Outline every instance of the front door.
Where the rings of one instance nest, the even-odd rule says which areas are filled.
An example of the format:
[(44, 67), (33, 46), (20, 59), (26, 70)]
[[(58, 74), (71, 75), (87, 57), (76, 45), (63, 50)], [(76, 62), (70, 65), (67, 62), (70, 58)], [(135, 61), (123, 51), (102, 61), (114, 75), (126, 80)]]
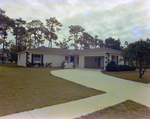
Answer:
[(74, 62), (74, 56), (70, 56), (70, 62)]

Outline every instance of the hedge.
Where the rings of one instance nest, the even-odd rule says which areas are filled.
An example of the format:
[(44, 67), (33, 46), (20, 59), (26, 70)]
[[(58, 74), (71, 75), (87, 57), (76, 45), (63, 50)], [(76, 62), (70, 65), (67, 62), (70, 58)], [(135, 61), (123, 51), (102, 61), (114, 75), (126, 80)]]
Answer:
[(113, 61), (111, 61), (106, 67), (106, 71), (135, 71), (136, 69), (137, 68), (133, 66), (123, 65), (115, 65), (117, 64)]

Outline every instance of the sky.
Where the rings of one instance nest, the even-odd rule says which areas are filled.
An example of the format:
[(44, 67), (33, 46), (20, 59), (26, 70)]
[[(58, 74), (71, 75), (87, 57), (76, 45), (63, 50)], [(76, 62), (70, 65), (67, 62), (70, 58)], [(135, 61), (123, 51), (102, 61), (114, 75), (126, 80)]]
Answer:
[[(64, 38), (68, 39), (69, 35), (69, 28), (67, 28), (71, 25), (79, 25), (83, 27), (87, 33), (91, 34), (93, 37), (98, 34), (98, 38), (104, 40), (109, 37), (112, 37), (116, 39), (120, 39), (122, 45), (124, 45), (124, 42), (127, 41), (131, 43), (141, 39), (139, 38), (146, 39), (148, 36), (150, 39), (150, 0), (0, 0), (0, 8), (4, 10), (7, 13), (5, 14), (11, 18), (12, 18), (16, 19), (21, 17), (22, 19), (28, 21), (26, 22), (31, 22), (32, 20), (37, 19), (41, 20), (45, 25), (47, 19), (51, 17), (56, 17), (57, 20), (63, 25), (61, 29), (62, 30), (57, 33), (58, 37), (58, 40), (63, 40)], [(48, 46), (48, 42), (45, 42), (45, 46)]]

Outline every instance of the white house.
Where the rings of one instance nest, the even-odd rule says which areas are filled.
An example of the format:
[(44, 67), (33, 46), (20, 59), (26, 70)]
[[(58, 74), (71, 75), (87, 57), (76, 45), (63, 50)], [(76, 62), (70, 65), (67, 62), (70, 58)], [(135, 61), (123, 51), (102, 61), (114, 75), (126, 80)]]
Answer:
[[(60, 49), (56, 48), (53, 48), (43, 47), (44, 46), (37, 48), (24, 51), (20, 52), (18, 52), (18, 65), (22, 66), (26, 66), (27, 60), (31, 63), (44, 63), (44, 64), (52, 62), (52, 67), (60, 67), (62, 62), (64, 61), (70, 63), (70, 62), (74, 62), (75, 68), (100, 68), (105, 69), (106, 65), (112, 60), (116, 62), (116, 64), (123, 64), (123, 61), (120, 61), (121, 57), (121, 51), (116, 50), (104, 47), (102, 48), (93, 49), (79, 50)], [(27, 59), (27, 54), (28, 56), (29, 59)]]

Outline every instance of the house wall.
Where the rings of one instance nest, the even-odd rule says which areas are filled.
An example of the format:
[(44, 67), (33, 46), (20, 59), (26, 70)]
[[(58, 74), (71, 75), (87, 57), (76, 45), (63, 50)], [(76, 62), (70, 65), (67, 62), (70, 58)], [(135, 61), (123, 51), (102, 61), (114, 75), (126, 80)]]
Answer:
[[(60, 67), (62, 62), (65, 61), (65, 56), (61, 55), (54, 55), (44, 54), (43, 57), (43, 62), (44, 64), (52, 62), (52, 67)], [(18, 65), (21, 66), (26, 66), (26, 53), (21, 53), (23, 54), (18, 54)], [(29, 53), (29, 62), (32, 62), (32, 54), (36, 54), (34, 53)]]
[(62, 62), (65, 61), (65, 56), (61, 55), (54, 55), (44, 54), (43, 57), (43, 62), (44, 64), (52, 62), (50, 63), (52, 63), (52, 67), (60, 67)]
[(79, 68), (84, 68), (84, 56), (83, 55), (79, 55)]
[[(74, 56), (75, 63), (75, 67), (82, 68), (84, 68), (88, 66), (91, 67), (95, 68), (98, 67), (98, 62), (94, 59), (97, 57), (101, 57), (101, 61), (100, 65), (102, 65), (99, 67), (104, 67), (104, 71), (107, 65), (108, 59), (108, 58), (106, 60), (106, 57), (109, 57), (107, 55), (103, 53), (98, 53), (96, 54), (80, 55), (79, 54), (79, 64), (77, 64), (77, 56), (78, 58), (77, 54), (76, 56)], [(62, 62), (65, 61), (65, 56), (63, 55), (56, 55), (44, 54), (43, 57), (43, 62), (44, 64), (52, 62), (52, 67), (60, 67)], [(21, 53), (23, 54), (18, 54), (18, 65), (22, 66), (26, 66), (26, 53)], [(118, 65), (122, 64), (123, 66), (124, 62), (125, 61), (120, 61), (121, 57), (122, 58), (119, 54), (118, 56)], [(29, 53), (29, 62), (31, 62), (32, 58), (32, 54), (36, 54), (34, 53)], [(117, 54), (110, 54), (109, 58), (109, 62), (111, 61), (112, 55), (117, 56)], [(90, 57), (86, 60), (88, 61), (85, 61), (85, 57)], [(91, 62), (93, 63), (88, 63)]]
[(20, 66), (26, 66), (26, 53), (21, 53), (23, 54), (18, 54), (18, 60), (17, 64)]
[(64, 63), (65, 67), (63, 68), (69, 68), (70, 69), (74, 68), (73, 65), (74, 67), (74, 63), (72, 62), (68, 63), (70, 62), (66, 62)]
[[(108, 55), (105, 55), (104, 62), (104, 70), (106, 70), (106, 67), (110, 61), (112, 61), (112, 55), (114, 56), (118, 56), (118, 65), (124, 65), (124, 61), (122, 60), (121, 62), (121, 59), (124, 59), (120, 56), (122, 55), (112, 54), (108, 54), (110, 55), (108, 58)], [(116, 61), (117, 63), (117, 58)], [(109, 58), (109, 62), (108, 61)]]
[(118, 65), (124, 65), (124, 61), (122, 56), (118, 56)]
[(75, 68), (78, 68), (79, 66), (78, 62), (77, 64), (78, 56), (75, 56), (74, 58), (75, 64)]

